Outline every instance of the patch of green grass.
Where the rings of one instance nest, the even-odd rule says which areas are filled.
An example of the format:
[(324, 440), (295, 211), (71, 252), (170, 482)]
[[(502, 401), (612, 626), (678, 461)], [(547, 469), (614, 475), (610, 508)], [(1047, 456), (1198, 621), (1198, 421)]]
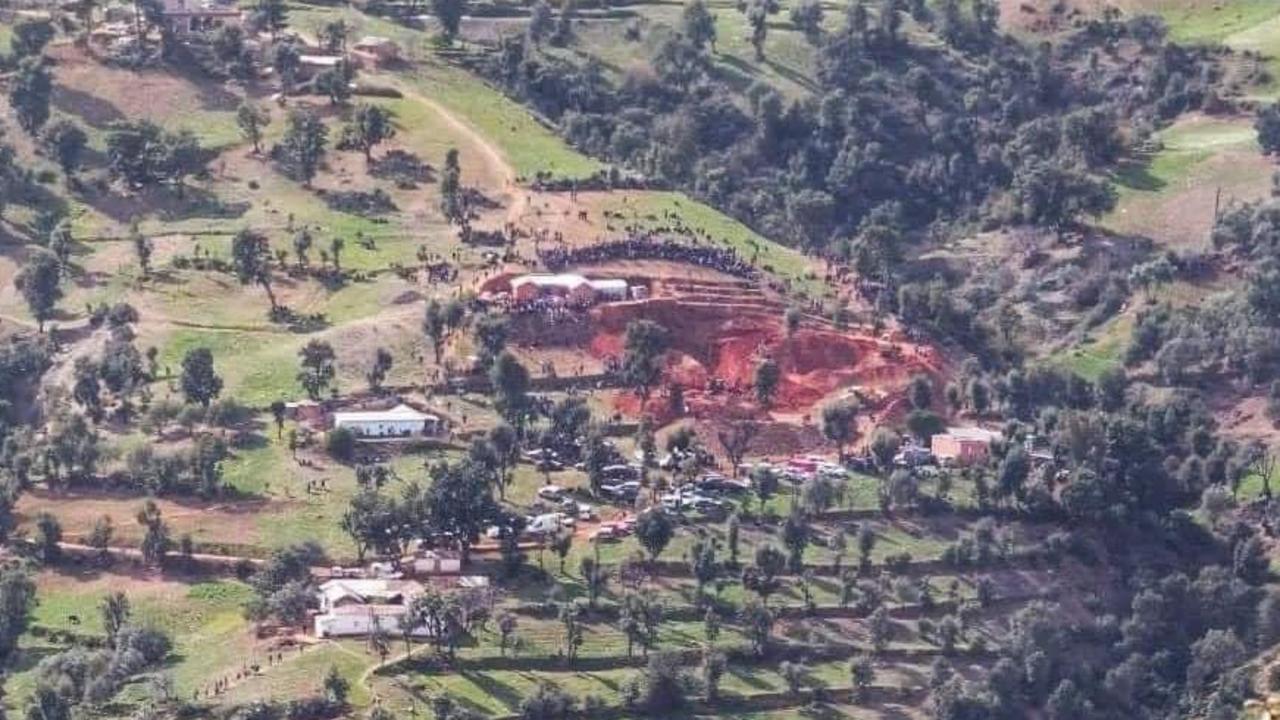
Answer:
[[(173, 583), (142, 594), (122, 587), (131, 600), (131, 622), (163, 630), (173, 641), (174, 647), (166, 668), (180, 694), (186, 694), (225, 673), (239, 669), (248, 639), (248, 626), (241, 609), (251, 592), (247, 586), (237, 581), (206, 581), (187, 586)], [(83, 589), (62, 582), (54, 589), (46, 582), (38, 582), (38, 604), (33, 613), (33, 623), (40, 627), (86, 634), (101, 634), (103, 630), (99, 604), (113, 588), (111, 584), (94, 580)], [(34, 686), (33, 663), (5, 684), (10, 707), (19, 706)], [(30, 653), (32, 661), (61, 649), (28, 635), (23, 640), (24, 654)]]
[(1271, 77), (1270, 81), (1261, 87), (1253, 88), (1250, 94), (1262, 99), (1274, 99), (1280, 84), (1280, 10), (1275, 15), (1253, 26), (1230, 35), (1223, 40), (1225, 44), (1238, 51), (1253, 51), (1261, 54), (1266, 58)]
[(283, 700), (323, 694), (323, 679), (332, 667), (350, 682), (349, 702), (355, 707), (363, 707), (371, 701), (368, 688), (361, 680), (366, 671), (378, 663), (378, 656), (366, 653), (364, 643), (357, 641), (327, 642), (300, 653), (296, 650), (285, 650), (283, 662), (270, 666), (264, 666), (260, 674), (241, 681), (219, 698), (222, 704), (237, 704), (260, 700)]
[(542, 171), (563, 177), (580, 177), (590, 175), (604, 168), (603, 164), (574, 150), (527, 110), (475, 76), (446, 62), (433, 52), (430, 34), (347, 10), (312, 7), (298, 9), (291, 14), (291, 22), (308, 32), (315, 32), (326, 22), (341, 17), (352, 29), (353, 37), (369, 34), (387, 37), (397, 42), (415, 62), (414, 70), (401, 78), (426, 97), (439, 103), (489, 141), (495, 144), (520, 177), (529, 178)]
[[(552, 682), (579, 699), (593, 694), (613, 706), (621, 703), (620, 688), (639, 671), (633, 669), (549, 672), (513, 671), (465, 671), (444, 675), (420, 675), (407, 680), (390, 681), (379, 677), (380, 685), (393, 692), (406, 684), (419, 699), (445, 693), (471, 710), (490, 715), (502, 715), (518, 711), (520, 700), (534, 692), (540, 682)], [(745, 696), (786, 691), (787, 686), (777, 665), (744, 665), (731, 663), (721, 682), (721, 689), (727, 695)], [(808, 665), (808, 679), (813, 684), (829, 687), (848, 687), (850, 683), (847, 661), (832, 661)], [(877, 675), (877, 684), (908, 683), (911, 676), (927, 675), (927, 669), (908, 666), (881, 668)], [(761, 719), (776, 720), (799, 716), (783, 711), (751, 714)]]
[(1177, 123), (1156, 136), (1163, 146), (1144, 163), (1123, 167), (1114, 178), (1121, 187), (1122, 202), (1125, 191), (1157, 192), (1184, 179), (1194, 166), (1222, 151), (1256, 147), (1256, 133), (1249, 124), (1236, 121), (1197, 121)]
[[(816, 68), (816, 54), (812, 45), (786, 20), (793, 0), (779, 3), (781, 11), (770, 18), (763, 60), (758, 59), (750, 42), (750, 29), (744, 13), (739, 11), (735, 3), (727, 0), (714, 0), (708, 4), (715, 18), (716, 47), (710, 58), (718, 71), (731, 87), (741, 92), (757, 81), (768, 84), (788, 98), (805, 98), (813, 91)], [(642, 22), (641, 36), (636, 40), (622, 40), (625, 25), (635, 21), (631, 18), (584, 23), (576, 31), (577, 40), (571, 49), (546, 48), (549, 53), (578, 61), (584, 53), (600, 60), (607, 72), (617, 81), (629, 68), (648, 65), (652, 57), (679, 24), (682, 7), (679, 3), (639, 3), (631, 8)], [(830, 30), (842, 23), (841, 13), (828, 9), (823, 20)]]
[(209, 348), (214, 356), (215, 363), (225, 382), (224, 392), (245, 403), (262, 406), (279, 399), (291, 399), (302, 396), (302, 390), (296, 379), (297, 369), (297, 351), (304, 341), (302, 337), (279, 333), (254, 333), (189, 329), (178, 329), (171, 333), (160, 346), (159, 364), (177, 370), (186, 351), (201, 347)]
[(259, 494), (265, 490), (271, 480), (280, 478), (287, 471), (288, 451), (285, 443), (275, 439), (274, 426), (269, 417), (262, 421), (271, 426), (272, 431), (267, 433), (262, 444), (256, 447), (233, 449), (231, 458), (223, 463), (223, 480), (227, 486), (239, 492), (249, 494)]
[(1171, 39), (1184, 43), (1209, 43), (1222, 42), (1234, 34), (1248, 30), (1280, 14), (1280, 6), (1271, 0), (1232, 0), (1228, 2), (1203, 2), (1199, 0), (1146, 0), (1140, 4), (1140, 10), (1159, 14), (1167, 24)]
[(413, 84), (429, 97), (433, 98), (471, 125), (488, 140), (496, 144), (520, 178), (530, 178), (539, 173), (549, 173), (558, 177), (584, 177), (604, 169), (603, 164), (576, 151), (535, 118), (528, 110), (469, 73), (446, 65), (436, 65), (410, 77)]
[(1124, 347), (1117, 337), (1115, 341), (1096, 342), (1069, 348), (1053, 359), (1058, 366), (1088, 380), (1096, 380), (1109, 370), (1122, 366), (1120, 354)]
[(317, 541), (330, 557), (340, 562), (353, 562), (356, 556), (355, 547), (349, 536), (342, 531), (339, 525), (351, 493), (344, 493), (337, 496), (324, 495), (304, 496), (302, 504), (292, 503), (285, 512), (263, 514), (258, 518), (259, 532), (266, 538), (269, 547), (278, 548), (306, 541)]
[(1264, 197), (1268, 189), (1269, 163), (1260, 153), (1252, 124), (1244, 118), (1224, 119), (1188, 116), (1156, 135), (1161, 147), (1142, 160), (1124, 165), (1113, 177), (1117, 184), (1118, 195), (1116, 207), (1102, 219), (1103, 226), (1116, 233), (1146, 237), (1175, 250), (1206, 248), (1215, 205)]

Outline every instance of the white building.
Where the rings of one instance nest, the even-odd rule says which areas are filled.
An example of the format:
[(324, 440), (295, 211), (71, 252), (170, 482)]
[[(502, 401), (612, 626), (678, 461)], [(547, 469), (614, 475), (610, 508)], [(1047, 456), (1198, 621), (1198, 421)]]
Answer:
[(440, 420), (437, 416), (420, 412), (404, 403), (388, 410), (340, 412), (333, 413), (333, 429), (346, 428), (359, 438), (385, 438), (408, 437), (423, 435), (435, 435), (439, 429)]
[[(314, 629), (317, 637), (334, 637), (367, 635), (377, 627), (390, 633), (400, 633), (400, 624), (412, 599), (423, 592), (423, 586), (415, 581), (380, 579), (334, 579), (321, 584), (318, 592), (319, 612), (314, 619)], [(412, 635), (423, 636), (428, 634), (425, 628), (415, 628)]]
[(511, 293), (516, 300), (522, 302), (532, 301), (540, 298), (555, 297), (562, 298), (565, 302), (578, 305), (587, 305), (597, 301), (613, 301), (626, 300), (630, 290), (624, 279), (589, 279), (579, 274), (563, 273), (560, 274), (530, 274), (517, 277), (510, 281)]
[(589, 283), (595, 293), (597, 301), (611, 302), (624, 301), (628, 299), (629, 293), (629, 287), (626, 281), (622, 279), (603, 279), (599, 280), (590, 280)]
[(461, 555), (455, 552), (438, 550), (424, 550), (415, 557), (408, 563), (412, 572), (416, 575), (456, 574), (461, 572)]
[(227, 25), (241, 25), (241, 9), (237, 3), (220, 0), (161, 0), (161, 15), (164, 23), (170, 31), (179, 36), (185, 36), (212, 31)]

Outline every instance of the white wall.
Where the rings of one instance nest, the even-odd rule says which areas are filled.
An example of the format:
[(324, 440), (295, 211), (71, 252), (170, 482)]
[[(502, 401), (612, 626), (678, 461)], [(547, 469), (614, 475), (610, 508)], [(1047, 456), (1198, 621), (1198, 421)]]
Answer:
[(358, 422), (335, 422), (335, 427), (346, 427), (358, 436), (379, 437), (389, 436), (393, 437), (408, 434), (418, 434), (422, 432), (424, 423), (420, 421), (382, 421), (374, 422), (360, 421)]

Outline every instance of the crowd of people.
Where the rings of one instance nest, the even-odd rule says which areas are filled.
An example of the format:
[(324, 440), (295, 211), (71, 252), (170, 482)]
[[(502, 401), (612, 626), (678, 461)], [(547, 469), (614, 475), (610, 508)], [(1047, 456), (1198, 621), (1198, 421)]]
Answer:
[(538, 249), (539, 258), (549, 271), (558, 272), (572, 266), (622, 260), (652, 259), (680, 262), (712, 269), (746, 279), (755, 279), (758, 275), (758, 270), (731, 249), (657, 237), (652, 234), (632, 234), (627, 239), (600, 243), (580, 248), (552, 247)]

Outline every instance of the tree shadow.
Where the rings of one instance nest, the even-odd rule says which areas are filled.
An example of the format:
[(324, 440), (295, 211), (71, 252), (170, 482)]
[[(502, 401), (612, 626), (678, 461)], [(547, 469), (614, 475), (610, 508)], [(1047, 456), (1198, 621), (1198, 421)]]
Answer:
[(85, 124), (98, 129), (105, 129), (116, 123), (127, 119), (124, 113), (109, 101), (80, 90), (57, 85), (52, 93), (51, 104), (62, 113), (80, 118)]
[(728, 666), (728, 672), (749, 687), (759, 690), (765, 690), (770, 689), (770, 685), (755, 675), (754, 668), (734, 664)]
[[(459, 674), (485, 691), (486, 695), (496, 700), (509, 710), (515, 710), (523, 700), (523, 695), (509, 684), (502, 682), (483, 672), (464, 671)], [(472, 706), (472, 710), (485, 711), (483, 707), (463, 697), (462, 702)]]
[(724, 54), (717, 54), (713, 65), (714, 75), (737, 93), (744, 93), (750, 86), (756, 82), (759, 72), (758, 68), (736, 56)]
[(1151, 173), (1151, 159), (1149, 156), (1121, 161), (1113, 176), (1116, 183), (1128, 189), (1149, 192), (1159, 191), (1167, 187), (1167, 182)]
[(810, 91), (817, 92), (818, 86), (811, 78), (807, 77), (790, 67), (779, 64), (770, 59), (767, 59), (763, 62), (776, 73), (790, 81)]
[(43, 659), (63, 652), (63, 648), (49, 646), (21, 647), (17, 652), (13, 665), (9, 670), (11, 675), (23, 673), (34, 669)]
[(436, 181), (435, 169), (416, 154), (402, 149), (394, 149), (385, 153), (382, 157), (375, 159), (369, 170), (369, 174), (375, 178), (393, 181), (402, 188), (413, 187), (420, 183), (432, 183)]
[(151, 217), (164, 222), (174, 222), (192, 219), (223, 219), (232, 220), (241, 218), (251, 207), (248, 201), (227, 202), (210, 191), (201, 188), (187, 187), (182, 198), (167, 189), (148, 188), (132, 194), (122, 194), (110, 191), (102, 193), (87, 193), (81, 196), (82, 200), (99, 212), (120, 223), (126, 223), (138, 217)]
[(166, 66), (176, 75), (188, 81), (195, 90), (202, 110), (229, 112), (234, 112), (241, 102), (239, 97), (234, 93), (230, 91), (222, 84), (202, 74), (194, 63), (171, 63)]

